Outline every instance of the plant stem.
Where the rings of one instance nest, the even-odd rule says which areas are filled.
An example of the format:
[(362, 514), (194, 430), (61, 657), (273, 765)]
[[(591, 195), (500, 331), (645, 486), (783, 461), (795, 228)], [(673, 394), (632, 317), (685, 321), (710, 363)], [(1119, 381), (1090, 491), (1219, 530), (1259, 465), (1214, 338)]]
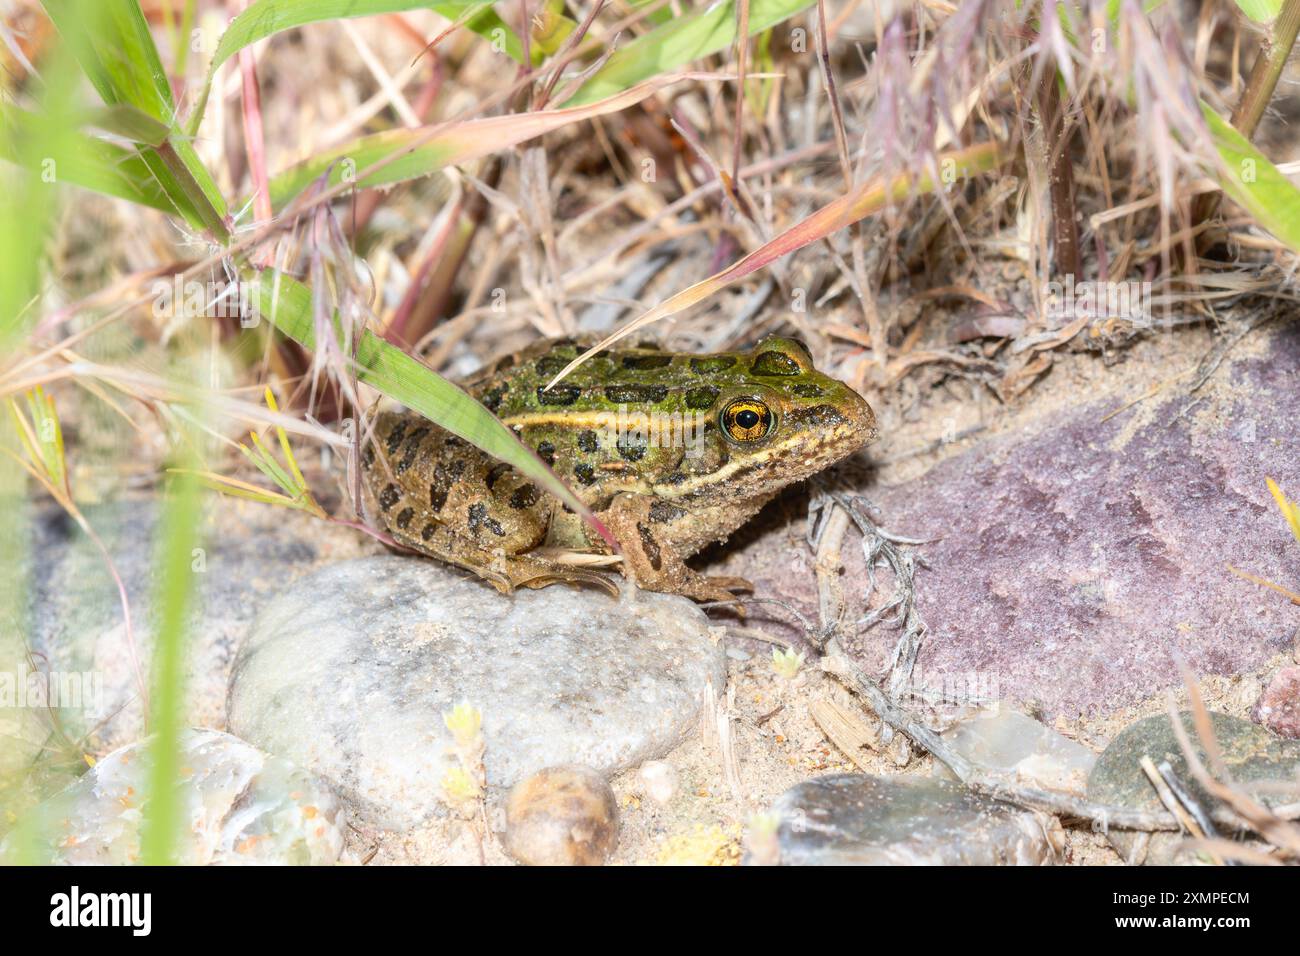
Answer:
[[(1300, 0), (1285, 0), (1281, 10), (1271, 27), (1270, 33), (1262, 43), (1241, 96), (1230, 117), (1231, 125), (1248, 140), (1253, 139), (1253, 135), (1272, 97), (1300, 31)], [(1221, 198), (1220, 193), (1209, 193), (1200, 197), (1194, 208), (1193, 223), (1198, 224), (1215, 215)], [(1203, 250), (1213, 243), (1212, 231), (1201, 235), (1200, 245)]]
[(1073, 275), (1077, 280), (1082, 278), (1077, 224), (1075, 218), (1074, 188), (1071, 159), (1069, 153), (1070, 137), (1058, 87), (1058, 73), (1054, 70), (1045, 70), (1037, 94), (1037, 108), (1046, 146), (1054, 242), (1055, 267), (1059, 276)]
[(1252, 136), (1268, 105), (1300, 31), (1300, 0), (1287, 0), (1272, 26), (1271, 33), (1263, 42), (1241, 97), (1230, 118), (1231, 124), (1249, 140)]

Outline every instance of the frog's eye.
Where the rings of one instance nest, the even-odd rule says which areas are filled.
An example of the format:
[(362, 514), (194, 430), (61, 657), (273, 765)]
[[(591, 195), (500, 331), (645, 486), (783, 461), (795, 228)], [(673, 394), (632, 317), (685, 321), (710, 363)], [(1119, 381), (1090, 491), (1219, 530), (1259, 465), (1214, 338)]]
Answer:
[(770, 408), (760, 400), (748, 398), (740, 398), (729, 402), (723, 409), (720, 416), (720, 423), (723, 432), (729, 440), (738, 443), (750, 443), (762, 440), (770, 434), (775, 424), (775, 417)]

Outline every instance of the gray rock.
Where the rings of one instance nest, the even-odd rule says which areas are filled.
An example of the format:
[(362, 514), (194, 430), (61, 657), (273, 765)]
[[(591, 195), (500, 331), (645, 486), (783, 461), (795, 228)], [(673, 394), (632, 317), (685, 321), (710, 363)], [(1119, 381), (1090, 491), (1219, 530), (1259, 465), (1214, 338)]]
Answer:
[[(279, 758), (273, 758), (231, 735), (209, 730), (186, 732), (180, 758), (179, 815), (188, 825), (177, 845), (178, 861), (190, 865), (328, 865), (338, 861), (344, 844), (344, 821), (337, 798), (317, 779)], [(116, 750), (100, 760), (76, 783), (33, 810), (0, 844), (0, 859), (12, 863), (25, 857), (34, 862), (80, 865), (127, 865), (139, 860), (141, 823), (147, 810), (149, 789), (148, 740)]]
[(779, 862), (786, 865), (1041, 865), (1053, 862), (1056, 830), (1048, 831), (1034, 813), (972, 793), (957, 784), (931, 778), (834, 775), (803, 781), (779, 797), (772, 810), (778, 819)]
[(977, 763), (1011, 774), (1028, 786), (1080, 795), (1085, 792), (1089, 775), (1097, 756), (1086, 747), (1068, 739), (1026, 715), (1005, 708), (958, 723), (942, 735), (956, 752)]
[(298, 581), (267, 606), (236, 658), (229, 694), (229, 723), (233, 731), (324, 776), (373, 823), (407, 829), (443, 812), (440, 783), (455, 764), (442, 714), (464, 700), (481, 710), (488, 794), (494, 798), (517, 781), (548, 766), (581, 763), (608, 775), (667, 752), (694, 723), (707, 681), (720, 688), (725, 678), (724, 653), (711, 637), (706, 615), (684, 598), (636, 591), (625, 585), (620, 600), (595, 591), (559, 586), (502, 596), (483, 583), (429, 560), (385, 556), (340, 563)]
[[(328, 559), (351, 555), (366, 544), (356, 532), (331, 526), (298, 512), (213, 495), (206, 498), (198, 552), (191, 557), (196, 597), (186, 640), (187, 687), (185, 723), (197, 726), (221, 726), (229, 669), (235, 646), (244, 636), (257, 609), (289, 580)], [(34, 524), (31, 546), (31, 644), (50, 673), (82, 677), (88, 690), (80, 706), (58, 711), (63, 732), (74, 740), (90, 733), (85, 748), (96, 753), (138, 740), (144, 731), (142, 700), (123, 621), (117, 589), (97, 548), (61, 510), (42, 508)], [(128, 592), (141, 674), (150, 674), (155, 579), (157, 502), (149, 498), (123, 500), (84, 508), (87, 520), (104, 541)]]
[[(1168, 759), (1174, 774), (1206, 811), (1211, 813), (1219, 804), (1192, 776), (1167, 715), (1157, 715), (1140, 720), (1123, 729), (1100, 756), (1088, 780), (1087, 796), (1094, 801), (1149, 811), (1164, 808), (1139, 763), (1145, 754), (1157, 765)], [(1281, 740), (1250, 721), (1217, 713), (1211, 715), (1214, 735), (1232, 779), (1267, 807), (1300, 801), (1300, 741)], [(1177, 833), (1152, 834), (1145, 856), (1146, 863), (1165, 864), (1185, 858), (1178, 852), (1184, 841)], [(1115, 830), (1107, 835), (1112, 845), (1127, 860), (1134, 858), (1135, 847), (1145, 839), (1132, 832)], [(1202, 763), (1209, 767), (1189, 715), (1184, 715), (1183, 723)]]

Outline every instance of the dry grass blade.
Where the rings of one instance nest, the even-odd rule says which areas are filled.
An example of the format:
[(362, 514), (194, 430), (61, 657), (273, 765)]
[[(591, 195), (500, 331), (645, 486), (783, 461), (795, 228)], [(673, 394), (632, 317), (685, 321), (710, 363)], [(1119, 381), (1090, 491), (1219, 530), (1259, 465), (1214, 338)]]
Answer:
[(880, 747), (880, 736), (858, 714), (827, 699), (812, 701), (809, 707), (810, 716), (830, 741), (860, 770), (869, 773), (870, 767), (863, 755), (864, 750), (875, 751)]
[[(930, 192), (936, 188), (935, 180), (927, 172), (918, 175), (902, 174), (886, 179), (876, 178), (863, 184), (799, 222), (772, 240), (727, 268), (671, 297), (587, 350), (566, 366), (546, 387), (551, 388), (582, 363), (619, 340), (652, 323), (703, 301), (732, 283), (748, 276), (778, 259), (906, 198), (910, 195)], [(996, 168), (1005, 159), (995, 143), (989, 142), (940, 155), (940, 166), (952, 177), (950, 182)]]
[(431, 174), (445, 168), (488, 156), (569, 125), (626, 109), (678, 82), (687, 81), (734, 81), (733, 75), (706, 73), (666, 74), (589, 105), (498, 116), (412, 129), (396, 129), (374, 134), (308, 159), (273, 177), (269, 185), (273, 207), (278, 211), (324, 175), (331, 187), (354, 184), (358, 189), (383, 186)]
[(1214, 773), (1207, 770), (1191, 741), (1173, 695), (1168, 695), (1167, 708), (1171, 727), (1193, 776), (1202, 787), (1236, 816), (1241, 824), (1253, 830), (1289, 856), (1300, 859), (1300, 827), (1280, 817), (1231, 781), (1206, 708), (1192, 672), (1180, 660), (1179, 667), (1189, 699), (1189, 706), (1199, 742)]

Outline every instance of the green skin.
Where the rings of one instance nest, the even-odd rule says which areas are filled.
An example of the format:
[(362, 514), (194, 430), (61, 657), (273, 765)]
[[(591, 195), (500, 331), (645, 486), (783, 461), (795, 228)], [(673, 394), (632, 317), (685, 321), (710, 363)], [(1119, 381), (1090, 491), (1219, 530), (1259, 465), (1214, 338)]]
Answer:
[[(568, 483), (620, 542), (623, 573), (644, 589), (685, 594), (701, 600), (730, 600), (728, 589), (745, 583), (705, 578), (685, 565), (685, 559), (711, 542), (724, 540), (778, 492), (860, 449), (877, 437), (875, 417), (867, 403), (848, 386), (817, 371), (804, 347), (793, 339), (769, 338), (748, 352), (693, 356), (635, 347), (594, 356), (549, 391), (545, 387), (582, 347), (571, 340), (546, 341), (491, 366), (464, 384), (468, 392), (491, 410)], [(539, 587), (561, 580), (607, 583), (607, 579), (576, 566), (572, 554), (608, 554), (610, 549), (581, 519), (511, 468), (413, 413), (383, 412), (374, 419), (374, 440), (363, 455), (368, 512), (402, 545), (474, 571), (505, 592), (519, 586)]]

